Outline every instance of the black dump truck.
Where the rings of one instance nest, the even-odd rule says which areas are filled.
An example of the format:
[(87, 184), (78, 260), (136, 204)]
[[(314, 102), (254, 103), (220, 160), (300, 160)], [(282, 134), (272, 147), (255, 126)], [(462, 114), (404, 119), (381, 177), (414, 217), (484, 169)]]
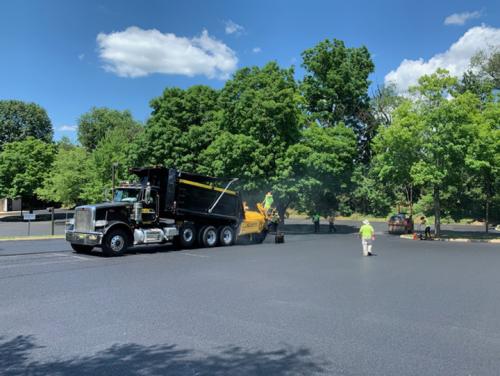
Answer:
[(74, 217), (66, 226), (66, 238), (76, 252), (89, 252), (95, 247), (102, 250), (106, 256), (122, 255), (130, 246), (144, 244), (157, 244), (173, 242), (180, 248), (227, 246), (232, 245), (238, 237), (244, 237), (256, 242), (262, 242), (267, 235), (267, 216), (265, 210), (258, 204), (258, 211), (251, 211), (246, 209), (239, 193), (229, 189), (231, 184), (238, 179), (223, 179), (179, 171), (173, 168), (158, 167), (132, 168), (130, 172), (137, 176), (138, 182), (132, 184), (124, 183), (113, 189), (113, 201), (104, 203), (76, 207)]

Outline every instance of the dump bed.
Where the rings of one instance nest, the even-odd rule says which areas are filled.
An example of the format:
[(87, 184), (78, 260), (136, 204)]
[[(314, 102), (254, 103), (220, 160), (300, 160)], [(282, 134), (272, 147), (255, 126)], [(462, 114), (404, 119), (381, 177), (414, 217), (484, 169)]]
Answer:
[(243, 218), (243, 210), (241, 198), (238, 192), (226, 187), (232, 179), (222, 179), (180, 171), (172, 168), (156, 167), (152, 168), (137, 168), (130, 171), (139, 176), (143, 185), (149, 184), (154, 187), (159, 187), (160, 193), (160, 215), (165, 218), (199, 221), (207, 221), (214, 220), (238, 224)]

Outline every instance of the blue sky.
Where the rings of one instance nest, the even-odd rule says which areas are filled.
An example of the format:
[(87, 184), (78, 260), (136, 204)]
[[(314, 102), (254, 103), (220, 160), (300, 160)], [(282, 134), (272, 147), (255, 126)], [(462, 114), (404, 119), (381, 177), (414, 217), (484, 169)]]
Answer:
[(149, 101), (170, 86), (188, 87), (195, 84), (204, 84), (220, 88), (235, 69), (251, 65), (262, 65), (273, 59), (285, 67), (295, 65), (298, 79), (302, 74), (300, 52), (327, 38), (343, 39), (349, 47), (366, 45), (372, 54), (377, 69), (370, 79), (377, 85), (391, 79), (403, 90), (421, 74), (433, 71), (438, 66), (445, 66), (458, 75), (475, 49), (488, 45), (500, 45), (500, 1), (494, 1), (271, 1), (79, 1), (9, 1), (0, 2), (0, 99), (18, 99), (38, 103), (46, 109), (53, 123), (56, 139), (66, 136), (75, 139), (74, 127), (79, 116), (94, 106), (105, 106), (117, 109), (129, 109), (137, 120), (145, 121), (150, 114)]

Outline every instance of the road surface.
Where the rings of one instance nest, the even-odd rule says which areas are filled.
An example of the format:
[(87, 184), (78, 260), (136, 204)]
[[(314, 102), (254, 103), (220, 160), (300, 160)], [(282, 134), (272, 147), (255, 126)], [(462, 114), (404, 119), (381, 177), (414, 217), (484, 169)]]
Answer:
[(0, 375), (316, 375), (495, 375), (500, 368), (500, 247), (492, 244), (412, 241), (381, 234), (374, 245), (377, 257), (362, 257), (359, 241), (354, 232), (345, 234), (287, 235), (285, 244), (273, 244), (269, 238), (266, 244), (177, 251), (168, 246), (147, 251), (143, 249), (118, 258), (73, 254), (64, 240), (0, 242)]

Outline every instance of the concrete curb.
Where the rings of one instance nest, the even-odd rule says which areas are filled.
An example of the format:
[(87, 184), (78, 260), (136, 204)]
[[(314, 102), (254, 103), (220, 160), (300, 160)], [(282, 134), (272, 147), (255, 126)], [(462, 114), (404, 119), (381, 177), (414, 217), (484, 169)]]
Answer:
[[(500, 246), (500, 239), (479, 239), (459, 238), (435, 238), (431, 239), (434, 241), (451, 242), (474, 243), (482, 243), (499, 244)], [(413, 235), (409, 235), (403, 234), (404, 235), (400, 235), (400, 238), (408, 240), (414, 240)]]
[(0, 242), (3, 241), (20, 241), (39, 240), (44, 240), (61, 239), (65, 239), (65, 235), (52, 235), (38, 236), (34, 235), (36, 236), (22, 236), (4, 237), (0, 238)]

